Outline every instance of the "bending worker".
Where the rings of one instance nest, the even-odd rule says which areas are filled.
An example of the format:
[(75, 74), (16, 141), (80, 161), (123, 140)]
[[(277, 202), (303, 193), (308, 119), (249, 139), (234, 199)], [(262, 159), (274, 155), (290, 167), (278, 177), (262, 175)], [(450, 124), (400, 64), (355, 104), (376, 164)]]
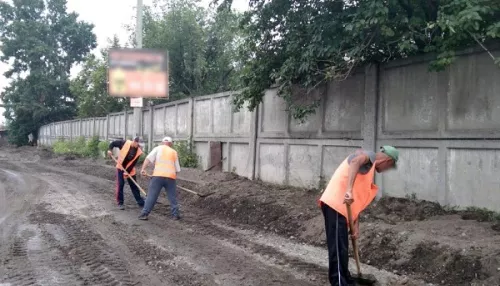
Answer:
[(172, 215), (174, 219), (179, 220), (180, 217), (177, 200), (176, 181), (176, 174), (181, 171), (177, 152), (172, 147), (173, 141), (171, 137), (165, 137), (162, 141), (162, 145), (155, 147), (146, 158), (142, 166), (141, 175), (147, 175), (145, 170), (150, 163), (154, 163), (154, 169), (148, 190), (148, 195), (144, 207), (140, 216), (139, 217), (140, 220), (147, 220), (149, 215), (157, 201), (159, 194), (164, 187), (165, 187), (170, 204)]
[(334, 173), (328, 185), (320, 198), (320, 205), (324, 216), (329, 260), (329, 281), (332, 286), (342, 286), (355, 285), (348, 269), (348, 239), (349, 241), (346, 203), (351, 206), (354, 229), (351, 230), (351, 235), (355, 240), (359, 235), (359, 215), (373, 200), (377, 194), (378, 188), (373, 182), (375, 171), (379, 173), (395, 168), (399, 155), (399, 151), (395, 148), (391, 146), (383, 146), (378, 153), (363, 150), (359, 150), (347, 157)]
[(135, 166), (139, 158), (143, 152), (139, 146), (140, 137), (135, 137), (133, 141), (129, 140), (117, 140), (110, 143), (108, 153), (109, 156), (113, 156), (112, 150), (116, 147), (120, 149), (120, 151), (117, 165), (116, 163), (117, 173), (116, 198), (119, 209), (124, 210), (124, 197), (123, 190), (125, 183), (125, 179), (127, 179), (129, 185), (133, 195), (138, 205), (142, 208), (144, 205), (144, 199), (141, 197), (139, 189), (128, 176), (124, 174), (124, 168), (133, 179), (136, 180), (136, 171)]

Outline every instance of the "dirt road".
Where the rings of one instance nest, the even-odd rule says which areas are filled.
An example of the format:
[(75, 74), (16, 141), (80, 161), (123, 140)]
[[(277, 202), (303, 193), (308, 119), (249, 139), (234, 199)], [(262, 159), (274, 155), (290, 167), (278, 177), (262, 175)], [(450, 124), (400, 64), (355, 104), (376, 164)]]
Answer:
[[(215, 196), (211, 199), (196, 199), (181, 192), (180, 197), (183, 220), (175, 221), (168, 218), (169, 211), (166, 199), (162, 197), (148, 221), (136, 220), (140, 210), (134, 203), (128, 187), (125, 188), (126, 210), (121, 211), (116, 208), (114, 198), (113, 168), (105, 165), (92, 165), (87, 162), (56, 160), (51, 159), (33, 148), (11, 149), (2, 147), (0, 151), (0, 285), (204, 285), (327, 285), (327, 256), (325, 248), (267, 228), (261, 230), (239, 220), (227, 220), (212, 208), (214, 202), (230, 198)], [(364, 270), (377, 276), (380, 285), (431, 285), (415, 278), (396, 275), (392, 272), (364, 265)], [(274, 214), (262, 204), (251, 216), (264, 221), (265, 213)], [(231, 217), (238, 218), (244, 208), (235, 204)], [(295, 221), (289, 220), (292, 228), (297, 225)], [(247, 200), (241, 204), (252, 204)]]

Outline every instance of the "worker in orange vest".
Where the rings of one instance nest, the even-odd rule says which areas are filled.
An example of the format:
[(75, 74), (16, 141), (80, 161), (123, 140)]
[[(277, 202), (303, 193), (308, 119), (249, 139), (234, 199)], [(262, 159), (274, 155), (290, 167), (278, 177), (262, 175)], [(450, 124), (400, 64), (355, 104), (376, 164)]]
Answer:
[(116, 195), (117, 204), (120, 210), (125, 210), (123, 189), (125, 184), (125, 179), (127, 179), (129, 185), (133, 195), (138, 205), (142, 208), (144, 205), (144, 199), (141, 197), (139, 189), (128, 176), (124, 174), (124, 167), (134, 180), (136, 180), (136, 171), (135, 166), (142, 153), (143, 153), (139, 145), (140, 141), (140, 137), (135, 137), (134, 140), (117, 140), (110, 143), (108, 150), (108, 156), (113, 156), (112, 149), (117, 147), (120, 151), (118, 158), (118, 162), (116, 165), (117, 172)]
[(171, 137), (165, 137), (162, 141), (162, 145), (155, 147), (146, 158), (143, 164), (141, 172), (142, 175), (146, 175), (146, 169), (149, 164), (154, 163), (154, 169), (148, 190), (148, 195), (143, 210), (139, 217), (140, 220), (147, 220), (149, 215), (157, 201), (159, 194), (164, 187), (165, 187), (170, 204), (171, 212), (174, 219), (179, 220), (180, 218), (179, 210), (177, 201), (176, 178), (178, 172), (181, 171), (177, 152), (172, 147), (173, 141)]
[(359, 235), (359, 215), (373, 200), (377, 194), (378, 188), (373, 182), (375, 171), (379, 173), (384, 172), (396, 167), (399, 156), (399, 152), (395, 147), (389, 146), (384, 146), (376, 153), (371, 151), (359, 150), (347, 157), (343, 162), (336, 170), (320, 199), (320, 205), (324, 216), (329, 260), (329, 281), (332, 286), (346, 286), (355, 285), (348, 269), (348, 242), (349, 238), (348, 219), (346, 204), (351, 206), (354, 229), (350, 231), (352, 238), (356, 239)]

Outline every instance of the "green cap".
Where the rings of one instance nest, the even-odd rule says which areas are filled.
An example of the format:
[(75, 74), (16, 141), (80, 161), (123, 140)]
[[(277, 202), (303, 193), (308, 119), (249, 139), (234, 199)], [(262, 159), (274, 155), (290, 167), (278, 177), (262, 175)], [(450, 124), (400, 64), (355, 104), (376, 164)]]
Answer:
[(387, 155), (394, 160), (395, 164), (396, 164), (399, 158), (399, 150), (398, 150), (394, 147), (393, 146), (385, 145), (386, 146), (382, 146), (380, 151), (385, 154)]

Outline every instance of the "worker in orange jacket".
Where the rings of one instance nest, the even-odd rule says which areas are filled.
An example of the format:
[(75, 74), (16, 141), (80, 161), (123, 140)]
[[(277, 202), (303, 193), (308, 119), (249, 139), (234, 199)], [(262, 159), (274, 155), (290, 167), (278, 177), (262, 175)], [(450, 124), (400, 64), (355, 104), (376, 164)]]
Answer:
[(146, 169), (149, 164), (154, 163), (154, 169), (148, 190), (148, 195), (143, 209), (139, 217), (140, 220), (147, 220), (149, 215), (157, 201), (159, 194), (163, 188), (165, 188), (170, 204), (171, 212), (174, 219), (179, 220), (180, 218), (179, 210), (177, 200), (176, 179), (177, 173), (181, 171), (177, 152), (172, 147), (173, 141), (171, 137), (165, 137), (162, 141), (162, 145), (155, 147), (146, 158), (142, 166), (141, 174), (146, 175)]
[(144, 207), (144, 199), (141, 197), (139, 188), (135, 184), (124, 172), (124, 167), (131, 177), (136, 181), (136, 171), (135, 166), (142, 153), (143, 153), (139, 145), (140, 141), (140, 137), (135, 137), (134, 140), (118, 140), (111, 142), (109, 146), (108, 155), (112, 157), (112, 152), (113, 148), (121, 149), (118, 158), (118, 163), (116, 164), (117, 172), (116, 193), (116, 198), (119, 209), (124, 210), (124, 195), (123, 191), (125, 183), (125, 179), (127, 180), (133, 195), (139, 207)]
[(346, 204), (351, 205), (352, 217), (354, 224), (351, 234), (352, 238), (356, 239), (359, 235), (359, 215), (373, 200), (376, 196), (378, 188), (373, 182), (375, 171), (379, 173), (387, 171), (395, 167), (399, 157), (399, 151), (395, 148), (391, 146), (384, 146), (376, 153), (371, 151), (359, 150), (347, 157), (334, 173), (330, 181), (320, 199), (320, 204), (325, 220), (325, 226), (328, 249), (329, 265), (329, 281), (332, 286), (346, 286), (355, 285), (348, 269), (348, 239), (349, 241), (348, 218)]

